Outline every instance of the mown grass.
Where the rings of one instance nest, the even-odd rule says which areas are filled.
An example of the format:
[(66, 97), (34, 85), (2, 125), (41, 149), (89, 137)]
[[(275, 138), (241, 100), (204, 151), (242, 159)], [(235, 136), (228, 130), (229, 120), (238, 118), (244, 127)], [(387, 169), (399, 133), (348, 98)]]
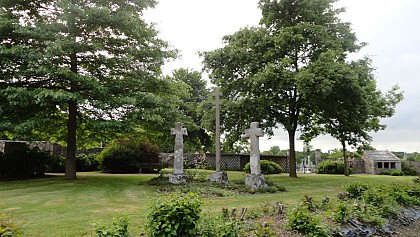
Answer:
[[(146, 219), (149, 201), (165, 194), (157, 193), (155, 186), (149, 186), (146, 182), (156, 175), (131, 175), (127, 176), (115, 175), (103, 175), (95, 173), (80, 173), (77, 180), (71, 181), (66, 180), (61, 176), (30, 180), (6, 181), (0, 181), (0, 210), (4, 211), (24, 222), (24, 230), (32, 236), (91, 236), (93, 231), (92, 223), (102, 220), (108, 221), (114, 216), (124, 213), (129, 216), (130, 228), (134, 236), (138, 236)], [(286, 187), (286, 192), (238, 195), (222, 197), (209, 197), (203, 199), (203, 212), (220, 212), (223, 207), (229, 208), (256, 207), (269, 203), (280, 202), (290, 207), (297, 204), (307, 194), (317, 199), (327, 196), (332, 197), (343, 191), (346, 184), (357, 181), (372, 184), (411, 184), (413, 177), (405, 176), (400, 177), (396, 176), (355, 175), (347, 177), (340, 175), (326, 175), (302, 174), (297, 178), (289, 178), (287, 174), (269, 175), (268, 180)], [(228, 172), (230, 181), (243, 180), (246, 175), (241, 172)]]

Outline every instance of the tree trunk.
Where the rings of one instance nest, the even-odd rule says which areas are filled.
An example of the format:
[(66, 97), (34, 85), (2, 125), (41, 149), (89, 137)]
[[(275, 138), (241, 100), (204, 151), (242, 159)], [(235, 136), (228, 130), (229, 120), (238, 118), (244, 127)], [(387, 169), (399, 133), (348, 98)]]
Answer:
[(72, 101), (68, 102), (69, 108), (69, 114), (67, 126), (67, 142), (66, 157), (66, 161), (65, 178), (69, 180), (73, 180), (76, 179), (76, 157), (75, 159), (76, 152), (76, 140), (77, 120), (76, 122), (77, 116), (77, 106), (76, 102)]
[[(69, 180), (73, 180), (77, 178), (76, 175), (76, 149), (77, 115), (77, 102), (71, 99), (70, 99), (68, 103), (69, 108), (68, 109), (69, 115), (68, 113), (67, 132), (67, 140), (66, 159), (65, 178)], [(71, 64), (71, 71), (76, 74), (77, 72), (77, 57), (76, 53), (70, 54)], [(73, 80), (73, 78), (70, 78), (71, 82), (70, 83), (70, 91), (74, 93), (77, 92), (77, 84)]]
[(348, 164), (346, 154), (346, 148), (345, 141), (342, 141), (343, 154), (344, 162), (344, 174), (345, 176), (349, 176)]
[(295, 131), (288, 130), (289, 142), (289, 177), (296, 178), (297, 178), (296, 167), (296, 162), (295, 143)]

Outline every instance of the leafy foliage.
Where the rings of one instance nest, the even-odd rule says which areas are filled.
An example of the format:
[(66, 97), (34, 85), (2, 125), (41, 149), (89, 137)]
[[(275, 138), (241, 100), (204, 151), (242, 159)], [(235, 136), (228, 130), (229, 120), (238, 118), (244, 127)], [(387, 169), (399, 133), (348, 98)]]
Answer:
[(327, 228), (321, 224), (321, 220), (318, 218), (305, 207), (303, 206), (299, 206), (293, 209), (287, 216), (287, 226), (293, 230), (295, 230), (303, 234), (310, 236), (314, 236), (325, 237), (329, 236)]
[[(261, 169), (261, 173), (264, 174), (278, 174), (282, 172), (284, 172), (283, 171), (282, 167), (278, 164), (272, 161), (266, 160), (262, 160), (260, 161)], [(245, 166), (243, 170), (247, 173), (249, 173), (251, 172), (250, 167), (250, 163), (248, 162)]]
[(151, 236), (196, 236), (197, 232), (197, 228), (201, 210), (200, 207), (203, 202), (192, 193), (185, 195), (172, 195), (169, 197), (153, 201), (151, 205), (150, 211), (147, 217), (147, 224), (146, 228)]
[(394, 170), (392, 171), (391, 172), (391, 176), (403, 176), (404, 174), (404, 172), (400, 170)]
[(77, 142), (109, 141), (121, 133), (131, 131), (134, 126), (131, 121), (141, 125), (143, 129), (163, 123), (163, 119), (171, 110), (163, 95), (167, 95), (168, 89), (166, 81), (160, 78), (161, 68), (165, 60), (174, 56), (174, 52), (167, 49), (167, 43), (158, 38), (156, 30), (142, 19), (143, 10), (156, 4), (154, 0), (137, 1), (101, 0), (71, 1), (19, 1), (5, 0), (0, 2), (0, 110), (2, 134), (15, 139), (23, 137), (27, 139), (46, 138), (56, 140), (67, 144), (66, 179), (76, 179), (75, 156)]
[(369, 186), (363, 183), (358, 182), (354, 182), (345, 186), (345, 189), (348, 194), (349, 198), (357, 199), (361, 197), (364, 192), (370, 188)]
[(403, 175), (416, 176), (417, 174), (417, 173), (416, 169), (413, 164), (412, 164), (408, 162), (402, 162), (401, 165), (401, 171), (405, 174)]
[[(343, 161), (336, 161), (326, 160), (317, 165), (316, 170), (315, 172), (321, 174), (344, 174), (345, 167)], [(350, 173), (352, 172), (350, 168)]]
[(94, 224), (95, 228), (95, 232), (97, 237), (127, 237), (129, 236), (128, 225), (128, 217), (125, 215), (114, 218), (113, 219), (111, 223), (111, 224), (100, 223), (96, 223)]
[(23, 236), (23, 232), (21, 224), (17, 222), (16, 221), (13, 217), (12, 215), (5, 213), (1, 212), (0, 215), (0, 236), (3, 237), (18, 237)]
[(290, 164), (290, 176), (296, 177), (295, 140), (296, 131), (303, 125), (311, 121), (312, 113), (311, 106), (311, 100), (318, 97), (301, 96), (312, 88), (306, 87), (305, 80), (313, 81), (318, 77), (323, 77), (317, 73), (328, 74), (329, 72), (318, 72), (311, 74), (313, 64), (317, 62), (324, 53), (331, 50), (346, 53), (357, 51), (362, 45), (358, 44), (355, 34), (351, 31), (350, 24), (341, 21), (337, 15), (344, 11), (333, 6), (334, 0), (318, 0), (314, 1), (298, 0), (259, 0), (259, 7), (262, 11), (262, 16), (259, 27), (244, 28), (223, 38), (225, 47), (203, 54), (205, 67), (211, 72), (210, 77), (213, 83), (220, 86), (226, 100), (224, 111), (223, 130), (228, 133), (228, 140), (232, 145), (237, 142), (248, 124), (253, 121), (259, 121), (263, 115), (264, 119), (260, 124), (268, 134), (272, 134), (274, 129), (280, 124), (289, 134)]
[(101, 170), (105, 172), (116, 173), (138, 173), (140, 168), (142, 168), (142, 164), (153, 164), (160, 163), (159, 153), (159, 149), (157, 145), (151, 143), (146, 141), (126, 140), (118, 140), (108, 147), (104, 149), (101, 153), (99, 158)]

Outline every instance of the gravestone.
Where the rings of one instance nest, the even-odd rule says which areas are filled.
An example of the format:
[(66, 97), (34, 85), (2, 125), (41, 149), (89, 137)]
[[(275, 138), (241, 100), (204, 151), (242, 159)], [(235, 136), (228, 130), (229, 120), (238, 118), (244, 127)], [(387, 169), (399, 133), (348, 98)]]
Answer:
[(259, 137), (262, 137), (264, 135), (262, 129), (258, 127), (260, 123), (256, 122), (252, 122), (250, 128), (245, 131), (245, 137), (250, 137), (250, 164), (251, 174), (246, 176), (245, 184), (248, 186), (253, 188), (266, 187), (267, 185), (265, 182), (264, 178), (261, 173), (260, 157), (259, 142)]
[(175, 123), (175, 128), (171, 128), (171, 135), (175, 135), (174, 159), (174, 168), (173, 173), (169, 178), (169, 182), (174, 184), (178, 184), (185, 183), (187, 178), (183, 170), (183, 136), (188, 134), (187, 133), (187, 129), (182, 127), (183, 124), (179, 122)]
[(222, 171), (221, 168), (221, 156), (220, 135), (220, 110), (221, 102), (220, 97), (222, 94), (219, 88), (216, 88), (214, 93), (215, 99), (214, 106), (215, 104), (216, 118), (216, 136), (215, 140), (216, 150), (216, 172), (212, 173), (209, 178), (209, 181), (212, 182), (222, 183), (226, 183), (228, 182), (228, 178), (227, 173)]

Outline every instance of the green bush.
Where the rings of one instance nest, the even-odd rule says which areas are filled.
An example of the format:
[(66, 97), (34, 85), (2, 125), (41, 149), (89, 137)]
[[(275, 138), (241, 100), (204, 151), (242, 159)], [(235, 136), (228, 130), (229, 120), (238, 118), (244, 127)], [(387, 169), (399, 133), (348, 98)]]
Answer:
[[(315, 172), (319, 174), (344, 174), (344, 162), (342, 161), (337, 161), (325, 160), (317, 165)], [(349, 166), (348, 165), (348, 170), (350, 174), (353, 172), (353, 169)]]
[(95, 232), (97, 237), (127, 237), (129, 236), (128, 225), (128, 217), (125, 215), (112, 219), (111, 224), (106, 224), (102, 223), (98, 224), (94, 224), (95, 228)]
[(404, 174), (402, 171), (398, 170), (393, 170), (391, 173), (392, 176), (403, 176)]
[(198, 232), (197, 227), (200, 215), (202, 201), (198, 198), (192, 192), (187, 195), (172, 195), (165, 198), (152, 201), (150, 211), (147, 217), (147, 221), (146, 228), (150, 236), (184, 236), (182, 237), (196, 236), (197, 232)]
[(416, 168), (411, 163), (407, 162), (402, 162), (401, 165), (401, 169), (404, 174), (404, 175), (411, 176), (416, 176), (417, 174)]
[(389, 170), (382, 170), (380, 173), (380, 175), (391, 175), (391, 171)]
[[(282, 172), (284, 172), (283, 171), (282, 167), (278, 164), (272, 161), (266, 160), (261, 160), (261, 173), (264, 174), (278, 174)], [(243, 170), (247, 173), (250, 173), (250, 163), (247, 163), (244, 168)]]
[[(158, 163), (160, 162), (159, 155), (159, 149), (157, 145), (144, 141), (139, 141), (119, 140), (113, 144), (102, 151), (98, 159), (100, 163), (100, 169), (105, 172), (114, 173), (138, 173), (141, 166), (140, 164)], [(142, 169), (142, 172), (146, 170), (147, 169)]]
[(0, 178), (27, 178), (35, 176), (39, 176), (44, 175), (47, 171), (48, 167), (51, 157), (48, 153), (41, 151), (37, 147), (31, 148), (27, 144), (21, 143), (13, 143), (8, 146), (6, 153), (0, 156)]

